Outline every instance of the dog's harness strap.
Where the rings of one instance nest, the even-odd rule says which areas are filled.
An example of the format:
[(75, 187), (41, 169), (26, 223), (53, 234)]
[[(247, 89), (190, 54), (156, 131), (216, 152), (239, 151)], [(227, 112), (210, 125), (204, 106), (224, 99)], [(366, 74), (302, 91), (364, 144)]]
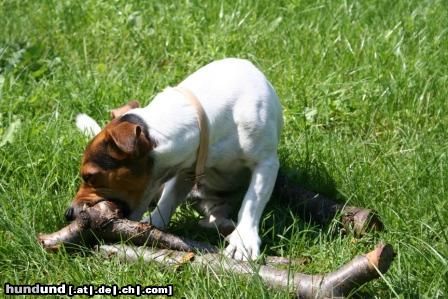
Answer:
[(198, 125), (200, 133), (200, 140), (198, 149), (197, 154), (197, 158), (195, 167), (194, 182), (196, 186), (200, 178), (204, 176), (205, 171), (205, 167), (208, 154), (209, 136), (208, 118), (201, 104), (193, 92), (188, 89), (183, 87), (178, 86), (173, 88), (185, 96), (184, 97), (188, 99), (190, 103), (195, 109), (197, 113), (197, 117)]

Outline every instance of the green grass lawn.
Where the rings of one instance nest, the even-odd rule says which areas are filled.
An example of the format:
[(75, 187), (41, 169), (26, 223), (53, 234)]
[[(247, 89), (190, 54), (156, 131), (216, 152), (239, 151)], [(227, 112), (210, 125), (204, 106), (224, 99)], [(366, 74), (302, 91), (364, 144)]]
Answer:
[[(381, 240), (392, 244), (397, 253), (394, 264), (384, 277), (361, 288), (358, 292), (376, 298), (448, 298), (448, 180), (448, 5), (446, 1), (389, 0), (367, 1), (267, 1), (24, 1), (0, 0), (0, 294), (4, 284), (65, 283), (75, 284), (160, 285), (173, 284), (176, 297), (199, 298), (283, 298), (287, 293), (265, 287), (257, 277), (246, 278), (231, 274), (218, 274), (185, 267), (177, 270), (141, 263), (125, 263), (115, 259), (106, 260), (88, 250), (75, 254), (44, 252), (36, 242), (36, 233), (55, 231), (64, 225), (63, 214), (79, 184), (78, 170), (82, 153), (87, 141), (74, 127), (74, 116), (83, 111), (106, 123), (110, 109), (134, 98), (147, 105), (156, 92), (169, 85), (174, 85), (199, 67), (213, 60), (231, 56), (250, 59), (263, 70), (278, 92), (284, 108), (285, 126), (279, 151), (283, 166), (295, 170), (298, 181), (309, 188), (353, 205), (374, 208), (381, 215), (387, 230), (358, 239), (333, 233), (332, 226), (321, 228), (304, 222), (283, 208), (278, 200), (270, 204), (265, 211), (261, 230), (264, 253), (311, 258), (311, 262), (297, 270), (309, 273), (329, 271), (371, 248)], [(194, 238), (218, 242), (217, 237), (196, 230), (197, 214), (187, 207), (178, 211), (171, 226), (171, 231)]]

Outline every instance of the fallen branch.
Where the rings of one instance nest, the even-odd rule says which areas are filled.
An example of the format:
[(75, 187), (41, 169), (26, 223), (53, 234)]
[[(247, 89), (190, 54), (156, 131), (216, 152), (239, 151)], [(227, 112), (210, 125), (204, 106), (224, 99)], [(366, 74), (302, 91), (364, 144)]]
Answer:
[(164, 265), (178, 266), (187, 263), (194, 267), (201, 267), (207, 269), (211, 269), (215, 272), (228, 272), (246, 275), (258, 274), (269, 287), (288, 289), (295, 293), (298, 298), (326, 298), (341, 297), (349, 294), (357, 287), (376, 278), (380, 277), (380, 273), (386, 273), (393, 259), (394, 254), (391, 246), (380, 244), (372, 251), (364, 255), (356, 257), (336, 271), (327, 274), (317, 275), (311, 275), (291, 272), (287, 270), (280, 270), (268, 265), (256, 265), (246, 262), (237, 261), (226, 258), (222, 255), (213, 253), (198, 255), (173, 250), (138, 247), (123, 245), (105, 245), (99, 246), (99, 251), (107, 257), (114, 256), (126, 261), (134, 261), (142, 259), (146, 262), (157, 262)]
[(355, 207), (337, 203), (321, 194), (310, 191), (292, 182), (288, 177), (279, 172), (274, 191), (274, 195), (284, 199), (288, 199), (288, 203), (291, 209), (308, 220), (313, 221), (321, 225), (326, 225), (333, 219), (337, 217), (341, 226), (345, 230), (352, 231), (355, 235), (360, 236), (364, 234), (368, 231), (383, 231), (384, 225), (376, 212), (370, 209)]
[[(393, 259), (393, 251), (391, 245), (380, 245), (373, 251), (364, 256), (357, 257), (336, 271), (325, 275), (309, 275), (298, 273), (291, 273), (286, 270), (280, 270), (268, 265), (256, 266), (250, 264), (229, 259), (218, 253), (218, 248), (207, 243), (199, 242), (176, 236), (160, 230), (148, 224), (131, 221), (123, 218), (119, 207), (111, 201), (102, 201), (94, 206), (83, 210), (73, 222), (59, 231), (51, 234), (41, 235), (38, 238), (43, 247), (50, 251), (56, 250), (62, 245), (76, 245), (82, 241), (90, 245), (101, 239), (109, 242), (130, 241), (136, 245), (143, 245), (166, 248), (164, 249), (147, 249), (123, 246), (119, 247), (101, 246), (100, 250), (105, 253), (114, 254), (130, 259), (134, 259), (140, 256), (144, 258), (170, 264), (189, 261), (194, 265), (211, 267), (216, 270), (219, 268), (241, 274), (252, 274), (257, 273), (269, 286), (293, 288), (299, 298), (320, 298), (330, 296), (341, 296), (349, 293), (356, 287), (375, 278), (379, 277), (379, 273), (386, 273)], [(191, 252), (203, 252), (203, 255), (195, 255)]]
[(38, 236), (38, 240), (47, 251), (54, 251), (59, 249), (61, 245), (79, 245), (82, 241), (87, 245), (94, 244), (99, 239), (109, 242), (129, 241), (136, 245), (145, 245), (184, 251), (218, 252), (217, 248), (209, 244), (192, 240), (174, 235), (160, 230), (153, 226), (147, 223), (137, 222), (122, 218), (122, 214), (118, 206), (114, 203), (110, 201), (101, 201), (95, 205), (81, 211), (76, 219), (67, 226), (56, 232), (49, 234), (42, 234)]

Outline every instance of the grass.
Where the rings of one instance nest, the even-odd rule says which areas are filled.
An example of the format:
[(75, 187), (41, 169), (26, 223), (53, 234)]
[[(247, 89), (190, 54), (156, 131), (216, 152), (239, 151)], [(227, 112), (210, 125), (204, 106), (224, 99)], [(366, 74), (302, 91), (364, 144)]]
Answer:
[[(311, 258), (311, 263), (297, 270), (313, 273), (331, 270), (383, 240), (392, 244), (397, 252), (396, 260), (386, 276), (361, 288), (360, 292), (374, 298), (443, 298), (448, 296), (448, 206), (447, 202), (448, 150), (448, 47), (448, 7), (445, 1), (387, 0), (369, 1), (266, 1), (26, 1), (0, 0), (0, 151), (0, 293), (5, 282), (20, 284), (48, 283), (140, 285), (174, 284), (175, 297), (200, 298), (283, 298), (287, 293), (266, 288), (257, 278), (244, 278), (230, 274), (218, 275), (185, 267), (177, 271), (139, 262), (128, 264), (114, 259), (106, 260), (87, 250), (71, 256), (66, 253), (46, 254), (35, 241), (36, 233), (56, 230), (64, 224), (62, 215), (79, 185), (78, 169), (82, 152), (87, 141), (74, 127), (74, 116), (81, 111), (106, 122), (108, 110), (132, 98), (148, 103), (156, 92), (168, 85), (174, 85), (199, 67), (215, 59), (232, 56), (249, 58), (264, 71), (277, 90), (284, 108), (285, 126), (279, 151), (283, 166), (295, 170), (297, 179), (309, 188), (357, 205), (376, 209), (384, 221), (388, 231), (358, 239), (333, 234), (331, 226), (322, 229), (302, 221), (284, 209), (278, 201), (270, 203), (264, 215), (262, 229), (263, 249), (266, 253)], [(187, 207), (177, 213), (171, 228), (175, 232), (217, 242), (215, 237), (195, 231), (196, 215)]]

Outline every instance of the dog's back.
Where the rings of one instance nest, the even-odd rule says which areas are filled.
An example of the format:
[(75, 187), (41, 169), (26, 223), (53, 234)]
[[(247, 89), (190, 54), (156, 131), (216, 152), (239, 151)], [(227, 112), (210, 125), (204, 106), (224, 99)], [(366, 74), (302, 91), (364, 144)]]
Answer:
[[(228, 154), (238, 149), (242, 150), (244, 155), (257, 155), (257, 160), (266, 151), (276, 150), (283, 122), (280, 103), (274, 89), (266, 78), (251, 62), (241, 59), (229, 58), (210, 63), (185, 79), (179, 85), (192, 91), (199, 99), (210, 121), (211, 153), (212, 157), (218, 155), (223, 158), (222, 152)], [(213, 153), (215, 149), (219, 153)]]

